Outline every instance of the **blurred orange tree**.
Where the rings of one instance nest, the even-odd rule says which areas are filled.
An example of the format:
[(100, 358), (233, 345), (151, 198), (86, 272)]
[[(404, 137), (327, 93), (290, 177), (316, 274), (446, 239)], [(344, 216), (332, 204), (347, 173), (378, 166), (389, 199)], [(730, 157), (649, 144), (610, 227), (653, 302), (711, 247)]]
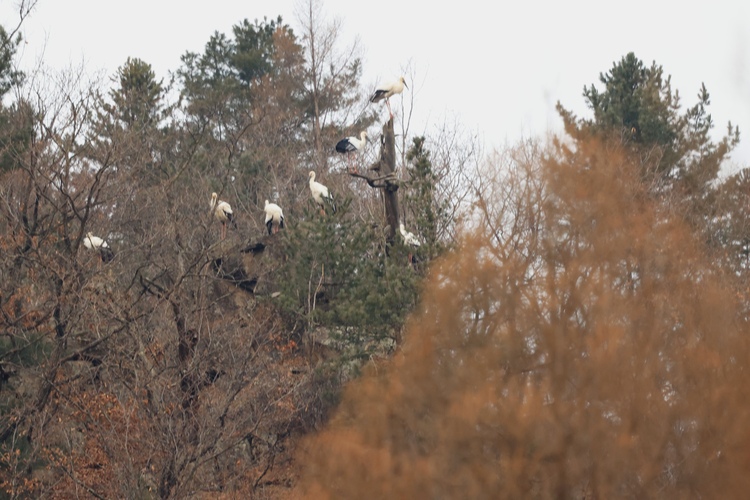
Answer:
[(741, 317), (733, 276), (726, 275), (713, 263), (686, 224), (667, 204), (651, 197), (639, 174), (639, 162), (630, 158), (621, 145), (581, 139), (572, 147), (559, 142), (548, 148), (530, 142), (496, 159), (481, 175), (483, 190), (475, 207), (480, 228), (465, 238), (461, 248), (435, 265), (420, 308), (411, 321), (402, 351), (390, 362), (350, 385), (330, 428), (304, 445), (305, 493), (311, 498), (635, 498), (736, 497), (750, 486), (747, 458), (749, 394), (744, 379), (748, 362), (747, 324)]

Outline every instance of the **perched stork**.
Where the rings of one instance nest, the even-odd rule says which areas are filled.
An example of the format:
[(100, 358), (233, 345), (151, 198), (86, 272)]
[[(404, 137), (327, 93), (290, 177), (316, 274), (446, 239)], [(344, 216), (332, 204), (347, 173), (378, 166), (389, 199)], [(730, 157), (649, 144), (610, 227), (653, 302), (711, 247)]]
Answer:
[(226, 236), (226, 225), (228, 221), (236, 229), (237, 227), (231, 206), (225, 201), (218, 200), (218, 195), (214, 192), (211, 197), (211, 208), (217, 220), (222, 224), (221, 239), (224, 240)]
[(95, 236), (90, 232), (88, 232), (84, 240), (84, 246), (88, 249), (98, 251), (102, 262), (107, 263), (113, 260), (114, 254), (106, 241), (99, 237)]
[(408, 88), (405, 82), (405, 78), (402, 76), (397, 81), (384, 84), (379, 86), (375, 91), (370, 98), (370, 102), (375, 103), (385, 99), (389, 112), (391, 118), (393, 118), (393, 114), (390, 107), (389, 98), (395, 94), (399, 94), (403, 91), (404, 87)]
[(336, 208), (333, 197), (326, 186), (316, 181), (315, 180), (316, 175), (314, 171), (309, 171), (309, 185), (312, 196), (315, 202), (320, 206), (323, 213), (325, 208), (325, 203), (328, 203), (335, 214)]
[(413, 247), (417, 247), (421, 246), (420, 240), (412, 233), (405, 230), (403, 223), (400, 223), (400, 232), (406, 244)]
[[(265, 200), (264, 210), (265, 214), (265, 224), (267, 227), (269, 235), (274, 234), (281, 228), (284, 228), (284, 217), (283, 212), (280, 206), (274, 203), (269, 203), (269, 201)], [(274, 228), (274, 224), (276, 224), (275, 231)]]
[[(412, 232), (406, 231), (403, 223), (400, 223), (399, 228), (401, 234), (404, 240), (405, 244), (411, 247), (416, 250), (421, 244), (420, 240)], [(410, 263), (415, 264), (416, 260), (410, 251), (408, 258)]]
[(349, 172), (356, 172), (356, 168), (352, 169), (351, 158), (352, 153), (359, 152), (365, 148), (367, 141), (367, 133), (363, 130), (360, 134), (359, 138), (354, 136), (348, 137), (341, 140), (337, 143), (335, 148), (338, 153), (345, 154), (347, 155), (348, 167)]

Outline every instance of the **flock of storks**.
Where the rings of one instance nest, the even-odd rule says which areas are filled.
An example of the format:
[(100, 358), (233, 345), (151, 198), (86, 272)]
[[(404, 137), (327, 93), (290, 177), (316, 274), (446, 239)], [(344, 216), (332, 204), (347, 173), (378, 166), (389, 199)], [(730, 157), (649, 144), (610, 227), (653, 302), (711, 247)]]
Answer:
[[(232, 208), (228, 202), (218, 199), (218, 195), (214, 192), (211, 196), (210, 206), (215, 218), (221, 223), (221, 240), (226, 239), (226, 227), (229, 223), (236, 229), (236, 223)], [(333, 196), (327, 187), (316, 180), (316, 175), (314, 171), (310, 171), (308, 175), (309, 179), (309, 186), (312, 198), (324, 214), (327, 205), (335, 214), (336, 208)], [(385, 100), (391, 119), (393, 115), (388, 98), (396, 94), (400, 94), (406, 86), (404, 76), (399, 79), (379, 86), (370, 97), (369, 101), (375, 103)], [(367, 133), (362, 131), (359, 137), (352, 136), (341, 140), (336, 144), (335, 150), (339, 153), (347, 155), (349, 172), (357, 169), (351, 166), (351, 154), (363, 150), (367, 142)], [(264, 208), (265, 216), (265, 223), (269, 235), (276, 234), (280, 228), (284, 228), (284, 216), (282, 208), (278, 205), (265, 200)], [(106, 241), (88, 232), (84, 241), (84, 247), (99, 252), (103, 262), (109, 262), (114, 258), (114, 254)], [(422, 242), (413, 234), (405, 230), (404, 225), (400, 224), (400, 232), (406, 244), (413, 247), (419, 247)]]

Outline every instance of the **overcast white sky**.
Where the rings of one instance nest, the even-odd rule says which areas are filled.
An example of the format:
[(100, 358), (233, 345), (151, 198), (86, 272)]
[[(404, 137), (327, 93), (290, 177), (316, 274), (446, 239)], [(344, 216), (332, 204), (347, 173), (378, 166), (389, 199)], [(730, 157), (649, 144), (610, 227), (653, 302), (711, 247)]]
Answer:
[[(716, 123), (716, 136), (725, 131), (727, 120), (739, 126), (743, 138), (732, 159), (733, 169), (750, 166), (750, 0), (715, 0), (711, 2), (681, 2), (657, 0), (608, 1), (604, 0), (527, 0), (518, 2), (381, 0), (370, 2), (346, 0), (320, 0), (325, 13), (342, 21), (342, 44), (349, 44), (358, 36), (363, 49), (364, 83), (372, 84), (398, 76), (406, 66), (414, 67), (417, 86), (414, 132), (420, 133), (454, 117), (469, 131), (477, 132), (489, 148), (516, 142), (519, 138), (559, 131), (561, 124), (554, 107), (558, 100), (581, 116), (588, 116), (581, 93), (584, 85), (598, 82), (598, 73), (608, 71), (614, 62), (632, 50), (646, 65), (656, 60), (672, 78), (672, 87), (679, 90), (685, 106), (694, 104), (702, 81), (711, 93), (710, 111)], [(296, 30), (298, 23), (295, 13), (299, 0), (213, 0), (209, 2), (166, 0), (132, 0), (119, 2), (99, 0), (38, 0), (37, 8), (21, 29), (26, 40), (19, 66), (32, 69), (41, 59), (48, 67), (60, 69), (85, 63), (87, 72), (103, 71), (110, 76), (130, 55), (150, 63), (160, 79), (180, 67), (180, 56), (187, 51), (201, 52), (214, 30), (230, 34), (232, 26), (244, 19), (274, 18), (279, 15)], [(0, 21), (6, 28), (16, 23), (15, 0), (0, 0)]]

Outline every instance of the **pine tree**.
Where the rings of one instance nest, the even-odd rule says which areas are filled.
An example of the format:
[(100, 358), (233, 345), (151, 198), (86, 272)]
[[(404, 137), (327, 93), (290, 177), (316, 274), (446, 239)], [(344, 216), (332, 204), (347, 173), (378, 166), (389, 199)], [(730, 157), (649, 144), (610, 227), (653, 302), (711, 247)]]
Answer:
[(0, 172), (8, 171), (18, 167), (29, 150), (34, 134), (33, 126), (34, 116), (34, 111), (30, 103), (24, 100), (20, 100), (7, 107), (0, 106)]
[[(206, 44), (203, 54), (188, 52), (182, 56), (182, 67), (176, 72), (183, 87), (182, 93), (188, 104), (187, 112), (200, 122), (207, 120), (215, 127), (214, 132), (221, 137), (230, 136), (237, 126), (242, 127), (242, 118), (253, 112), (252, 104), (263, 78), (273, 76), (279, 65), (276, 40), (280, 33), (294, 40), (294, 34), (288, 25), (283, 24), (282, 18), (251, 22), (244, 20), (233, 27), (233, 38), (216, 31)], [(301, 59), (292, 57), (288, 62), (299, 64)], [(297, 46), (296, 51), (302, 50)]]
[(656, 191), (662, 192), (666, 189), (676, 190), (694, 201), (700, 200), (709, 191), (711, 182), (716, 179), (721, 164), (739, 141), (739, 131), (729, 123), (727, 133), (718, 143), (712, 142), (709, 134), (714, 124), (706, 109), (710, 103), (709, 94), (704, 85), (700, 88), (697, 104), (680, 113), (680, 93), (672, 91), (671, 77), (665, 77), (663, 68), (655, 63), (648, 67), (632, 53), (628, 53), (607, 72), (598, 77), (605, 88), (601, 92), (593, 85), (584, 87), (583, 95), (594, 116), (590, 119), (579, 119), (559, 103), (557, 107), (568, 133), (575, 139), (579, 140), (592, 134), (607, 138), (615, 138), (629, 145), (640, 158), (642, 175), (645, 180), (654, 184)]
[(409, 177), (404, 196), (405, 205), (413, 216), (413, 225), (415, 230), (424, 241), (424, 245), (420, 246), (419, 256), (430, 259), (440, 254), (444, 250), (443, 243), (438, 240), (438, 228), (440, 224), (447, 216), (444, 202), (439, 201), (435, 191), (438, 179), (434, 172), (430, 152), (425, 146), (426, 138), (417, 136), (413, 141), (412, 146), (407, 152), (406, 158), (408, 162), (406, 169)]
[(118, 87), (110, 91), (110, 96), (114, 105), (108, 107), (118, 119), (122, 122), (123, 126), (129, 129), (140, 129), (151, 131), (160, 122), (165, 91), (162, 81), (157, 81), (151, 65), (139, 59), (128, 58), (123, 66), (118, 68), (117, 75)]
[(292, 29), (280, 18), (251, 22), (245, 20), (234, 26), (231, 35), (217, 32), (212, 35), (201, 54), (188, 52), (182, 56), (182, 66), (177, 72), (186, 118), (185, 126), (191, 137), (200, 138), (201, 145), (192, 161), (199, 170), (224, 185), (231, 181), (239, 196), (250, 204), (262, 208), (264, 198), (286, 200), (294, 189), (277, 181), (295, 178), (295, 164), (304, 147), (300, 132), (304, 119), (301, 78), (303, 61), (302, 50)]
[(13, 88), (18, 86), (24, 81), (25, 75), (14, 67), (13, 60), (21, 40), (20, 36), (12, 39), (4, 27), (0, 25), (0, 172), (14, 168), (18, 165), (17, 158), (27, 150), (33, 133), (31, 125), (33, 110), (28, 102), (18, 102), (8, 107), (2, 104), (2, 98)]
[(175, 108), (166, 102), (167, 89), (161, 80), (157, 80), (151, 65), (137, 58), (128, 58), (112, 78), (114, 85), (109, 91), (107, 97), (99, 96), (94, 125), (90, 131), (88, 144), (82, 149), (98, 168), (110, 164), (117, 166), (117, 174), (121, 182), (125, 182), (125, 176), (133, 175), (132, 181), (143, 186), (151, 185), (174, 174), (176, 168), (170, 159), (170, 153), (176, 149), (178, 140), (174, 136), (173, 122), (168, 119)]
[(291, 329), (302, 335), (309, 334), (319, 327), (327, 328), (331, 335), (341, 346), (341, 360), (366, 356), (383, 348), (383, 339), (396, 339), (408, 313), (415, 305), (417, 289), (417, 275), (406, 265), (407, 257), (403, 247), (386, 253), (386, 234), (376, 225), (367, 225), (350, 214), (350, 200), (339, 202), (336, 215), (322, 215), (316, 210), (305, 210), (302, 218), (279, 234), (284, 238), (284, 255), (291, 256), (278, 271), (278, 281), (282, 294), (282, 308), (293, 325)]
[(0, 98), (6, 95), (9, 90), (23, 82), (25, 76), (23, 72), (16, 69), (13, 62), (18, 47), (22, 40), (20, 35), (12, 39), (5, 28), (0, 25)]

